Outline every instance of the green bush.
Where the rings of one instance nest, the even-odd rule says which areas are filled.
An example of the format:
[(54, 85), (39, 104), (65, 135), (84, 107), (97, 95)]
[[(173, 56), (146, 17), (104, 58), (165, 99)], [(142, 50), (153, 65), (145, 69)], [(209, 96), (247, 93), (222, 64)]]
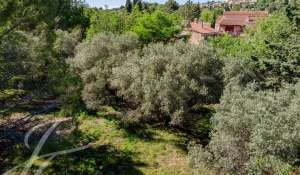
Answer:
[(87, 30), (87, 39), (91, 39), (96, 35), (100, 33), (107, 32), (111, 32), (117, 34), (119, 34), (124, 33), (126, 25), (126, 18), (128, 18), (127, 14), (117, 11), (111, 11), (97, 10), (87, 9), (86, 12), (87, 16), (89, 16), (90, 20), (90, 25), (88, 29)]
[(208, 104), (218, 102), (223, 89), (222, 78), (222, 70), (223, 64), (215, 56), (212, 50), (202, 45), (191, 45), (183, 43), (177, 43), (175, 44), (155, 44), (149, 45), (141, 51), (137, 51), (131, 54), (127, 55), (127, 61), (121, 65), (113, 69), (112, 85), (117, 91), (118, 96), (122, 97), (128, 104), (142, 113), (150, 120), (159, 121), (178, 126), (183, 124), (185, 116), (188, 115), (190, 109), (196, 104)]
[(174, 14), (170, 14), (159, 11), (157, 11), (151, 14), (145, 14), (137, 20), (137, 24), (132, 27), (131, 31), (134, 32), (139, 35), (140, 39), (145, 43), (156, 42), (161, 41), (166, 42), (173, 38), (179, 33), (181, 29), (179, 17)]
[(289, 164), (279, 159), (274, 156), (262, 156), (260, 157), (256, 157), (250, 160), (249, 167), (249, 174), (261, 175), (270, 174), (286, 175), (290, 175), (293, 169), (293, 167)]
[[(200, 150), (202, 152), (195, 158), (193, 150), (190, 152), (193, 162), (201, 162), (212, 168), (222, 169), (233, 174), (265, 174), (261, 172), (267, 171), (274, 172), (273, 174), (281, 174), (283, 171), (288, 172), (292, 166), (297, 164), (299, 160), (300, 136), (300, 122), (299, 118), (300, 114), (300, 83), (294, 86), (287, 86), (279, 92), (267, 91), (256, 91), (252, 88), (242, 88), (232, 85), (227, 87), (225, 91), (220, 104), (215, 115), (212, 120), (213, 124), (213, 129), (212, 138), (207, 148)], [(202, 157), (198, 157), (204, 154), (207, 155), (204, 162)]]
[(115, 92), (110, 86), (110, 80), (112, 73), (112, 69), (126, 60), (126, 53), (134, 48), (138, 47), (138, 37), (134, 34), (128, 34), (120, 36), (116, 36), (110, 33), (102, 33), (90, 40), (86, 41), (82, 43), (76, 48), (76, 52), (74, 58), (70, 58), (68, 61), (71, 67), (81, 78), (83, 85), (82, 95), (82, 99), (85, 103), (89, 109), (98, 110), (104, 105), (109, 105), (116, 104), (117, 100)]
[(18, 89), (7, 89), (3, 90), (0, 90), (0, 102), (6, 102), (15, 98), (18, 97), (22, 96), (26, 94), (26, 91)]

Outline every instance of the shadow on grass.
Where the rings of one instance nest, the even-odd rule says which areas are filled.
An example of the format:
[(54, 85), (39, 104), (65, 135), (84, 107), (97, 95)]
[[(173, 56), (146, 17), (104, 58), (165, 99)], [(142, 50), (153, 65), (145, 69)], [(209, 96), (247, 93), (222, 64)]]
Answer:
[(119, 116), (108, 114), (110, 115), (106, 115), (94, 116), (97, 117), (101, 117), (107, 120), (111, 121), (116, 124), (118, 130), (119, 129), (125, 131), (126, 137), (132, 138), (141, 139), (145, 141), (153, 141), (156, 133), (155, 133), (146, 126), (141, 123), (134, 122), (130, 122), (122, 120), (123, 117), (124, 119), (124, 116)]
[[(187, 149), (189, 142), (193, 137), (175, 128), (163, 126), (163, 124), (160, 124), (156, 126), (149, 126), (142, 124), (144, 123), (131, 122), (127, 122), (123, 120), (122, 121), (122, 117), (114, 115), (108, 114), (110, 115), (105, 115), (101, 114), (100, 117), (102, 117), (110, 121), (114, 122), (117, 126), (117, 128), (122, 130), (125, 131), (125, 136), (129, 138), (138, 139), (148, 142), (159, 143), (164, 143), (171, 144), (183, 151), (185, 152), (189, 151)], [(162, 137), (164, 136), (159, 136), (158, 133), (154, 132), (154, 130), (161, 131), (163, 131), (167, 133), (171, 133), (179, 136), (177, 137), (181, 139), (166, 139)], [(94, 117), (99, 117), (98, 115)]]
[(126, 137), (133, 138), (141, 139), (145, 141), (153, 141), (155, 140), (154, 135), (155, 137), (156, 133), (152, 131), (145, 126), (138, 125), (125, 123), (121, 122), (118, 122), (118, 129), (123, 129), (126, 133)]
[[(147, 166), (146, 164), (141, 162), (137, 162), (133, 160), (134, 153), (130, 152), (121, 151), (110, 145), (102, 145), (95, 148), (91, 148), (67, 155), (62, 155), (58, 157), (51, 161), (50, 166), (46, 168), (43, 174), (69, 175), (132, 175), (144, 175), (138, 168), (139, 167)], [(12, 164), (6, 166), (1, 169), (1, 173), (3, 173), (7, 170), (11, 167), (18, 165), (18, 163), (23, 163), (22, 161), (28, 160), (30, 155), (28, 151), (22, 150), (23, 154), (14, 155), (15, 159), (11, 159)], [(35, 166), (31, 170), (33, 174), (34, 169), (39, 168)], [(22, 160), (17, 160), (16, 156), (20, 158), (23, 156)], [(26, 156), (28, 159), (24, 160)], [(12, 151), (11, 154), (15, 154)]]
[[(106, 144), (107, 145), (96, 144), (96, 145), (85, 150), (80, 151), (73, 153), (69, 155), (64, 155), (56, 158), (50, 166), (46, 169), (45, 174), (51, 174), (66, 175), (70, 174), (83, 175), (90, 175), (88, 174), (97, 175), (144, 175), (138, 168), (147, 166), (145, 163), (133, 160), (137, 155), (131, 151), (121, 150), (118, 149), (112, 145)], [(78, 130), (73, 132), (71, 136), (58, 139), (54, 137), (45, 148), (48, 152), (54, 152), (58, 150), (68, 149), (76, 147), (79, 145), (86, 145), (90, 143), (94, 143), (100, 139), (98, 133), (88, 134)]]
[[(130, 118), (126, 110), (116, 110), (114, 107), (109, 110), (105, 110), (99, 114), (99, 112), (97, 117), (102, 117), (108, 120), (113, 121), (117, 124), (119, 129), (121, 129), (125, 131), (128, 137), (142, 139), (146, 141), (155, 141), (159, 140), (163, 142), (165, 139), (158, 139), (155, 132), (153, 132), (153, 129), (161, 130), (169, 132), (176, 134), (184, 135), (182, 140), (174, 145), (178, 146), (181, 150), (186, 150), (189, 141), (193, 140), (200, 144), (205, 145), (209, 143), (210, 139), (210, 135), (212, 128), (211, 123), (211, 119), (215, 112), (215, 105), (203, 105), (199, 104), (192, 107), (189, 112), (184, 119), (182, 126), (172, 126), (166, 125), (166, 122), (153, 121), (149, 120), (147, 125), (145, 121), (138, 119), (144, 117), (139, 113), (130, 114), (134, 117)], [(119, 111), (124, 111), (120, 113)]]
[(144, 174), (136, 167), (147, 166), (141, 162), (135, 162), (132, 157), (133, 156), (133, 152), (126, 152), (118, 150), (114, 147), (110, 145), (103, 145), (96, 148), (91, 148), (69, 155), (62, 156), (57, 158), (49, 168), (44, 172), (47, 174), (74, 174), (78, 175), (82, 174), (83, 175), (87, 174), (112, 175), (140, 175)]
[[(115, 147), (111, 145), (105, 145), (97, 144), (85, 150), (79, 151), (71, 154), (58, 156), (53, 160), (50, 163), (43, 173), (44, 174), (71, 175), (140, 175), (144, 174), (137, 168), (148, 166), (144, 163), (139, 161), (135, 161), (136, 153), (124, 150), (119, 150)], [(92, 138), (88, 135), (79, 131), (75, 131), (69, 135), (60, 135), (52, 134), (47, 142), (42, 149), (41, 155), (74, 148), (93, 142), (97, 141), (98, 137)], [(1, 150), (1, 156), (6, 156), (5, 161), (1, 166), (0, 174), (13, 167), (23, 163), (29, 159), (34, 148), (39, 139), (35, 138), (31, 140), (32, 149), (28, 150), (24, 145), (16, 145), (12, 147), (9, 147), (5, 150)], [(33, 170), (39, 167), (33, 167), (32, 170)]]

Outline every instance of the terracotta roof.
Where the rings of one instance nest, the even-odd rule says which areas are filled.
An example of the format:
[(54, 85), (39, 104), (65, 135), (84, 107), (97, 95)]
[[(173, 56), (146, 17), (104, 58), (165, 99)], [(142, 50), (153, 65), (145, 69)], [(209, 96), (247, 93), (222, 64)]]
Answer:
[(222, 25), (233, 25), (244, 26), (248, 25), (251, 26), (255, 26), (255, 22), (256, 18), (265, 17), (267, 17), (268, 13), (264, 11), (227, 11), (222, 15), (224, 16), (218, 17), (217, 22), (217, 24)]
[(243, 26), (247, 25), (247, 19), (243, 18), (223, 18), (219, 23), (222, 25), (234, 25)]
[(200, 22), (191, 22), (190, 25), (190, 27), (191, 25), (190, 30), (196, 32), (203, 34), (214, 34), (218, 32), (213, 28), (211, 28), (209, 24), (204, 23)]
[(186, 36), (190, 35), (190, 32), (188, 31), (183, 31), (178, 35), (181, 36)]
[(225, 11), (223, 15), (225, 16), (227, 15), (231, 15), (246, 16), (253, 16), (260, 17), (258, 16), (264, 17), (268, 16), (268, 12), (264, 11)]

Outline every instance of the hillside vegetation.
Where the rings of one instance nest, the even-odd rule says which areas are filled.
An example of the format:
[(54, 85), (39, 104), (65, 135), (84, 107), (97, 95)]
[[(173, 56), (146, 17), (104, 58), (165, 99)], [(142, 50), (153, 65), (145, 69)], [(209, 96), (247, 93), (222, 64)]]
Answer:
[[(110, 109), (110, 112), (103, 112), (96, 115), (89, 115), (82, 113), (78, 118), (77, 128), (75, 131), (70, 122), (64, 123), (60, 125), (56, 132), (52, 135), (44, 146), (41, 154), (49, 153), (78, 147), (81, 145), (92, 143), (92, 147), (75, 153), (57, 156), (54, 162), (50, 161), (47, 168), (44, 170), (44, 174), (113, 174), (129, 174), (158, 174), (171, 175), (175, 174), (182, 175), (187, 175), (191, 172), (188, 161), (187, 153), (184, 144), (188, 142), (183, 133), (174, 133), (170, 130), (165, 129), (141, 128), (129, 130), (121, 123), (116, 120), (112, 119), (116, 112)], [(29, 142), (32, 149), (25, 149), (23, 144), (18, 144), (12, 147), (8, 148), (2, 150), (2, 156), (6, 156), (6, 161), (11, 163), (7, 167), (13, 167), (29, 160), (38, 138), (33, 137)], [(55, 117), (55, 114), (50, 114), (46, 115), (40, 115), (36, 117), (35, 124), (64, 119), (60, 117)], [(40, 159), (34, 163), (34, 167), (41, 165), (43, 163), (47, 163), (47, 159)]]
[[(189, 1), (181, 5), (174, 0), (169, 0), (164, 4), (151, 3), (138, 0), (127, 0), (123, 7), (113, 9), (91, 8), (84, 1), (72, 0), (0, 0), (0, 173), (4, 173), (14, 167), (19, 166), (6, 174), (50, 174), (157, 175), (229, 174), (244, 175), (297, 175), (300, 171), (300, 81), (300, 0), (260, 0), (256, 3), (247, 3), (233, 4), (211, 2), (202, 4)], [(182, 36), (181, 32), (188, 26), (191, 20), (200, 19), (214, 27), (219, 16), (228, 11), (236, 10), (261, 10), (268, 11), (269, 17), (258, 20), (255, 28), (246, 27), (241, 36), (232, 36), (226, 32), (214, 37), (209, 37), (198, 44), (188, 43), (189, 34)]]

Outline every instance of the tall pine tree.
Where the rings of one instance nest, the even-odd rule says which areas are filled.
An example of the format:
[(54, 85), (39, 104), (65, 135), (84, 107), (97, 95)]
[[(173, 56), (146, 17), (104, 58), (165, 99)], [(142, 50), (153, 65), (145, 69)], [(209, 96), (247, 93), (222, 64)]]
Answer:
[(135, 6), (138, 2), (140, 0), (133, 0), (133, 6)]
[(132, 9), (132, 4), (131, 0), (126, 0), (126, 2), (125, 7), (127, 12), (130, 13), (131, 13), (133, 8)]
[(175, 1), (177, 0), (168, 0), (165, 5), (166, 6), (166, 10), (169, 12), (173, 12), (179, 9), (179, 4)]

